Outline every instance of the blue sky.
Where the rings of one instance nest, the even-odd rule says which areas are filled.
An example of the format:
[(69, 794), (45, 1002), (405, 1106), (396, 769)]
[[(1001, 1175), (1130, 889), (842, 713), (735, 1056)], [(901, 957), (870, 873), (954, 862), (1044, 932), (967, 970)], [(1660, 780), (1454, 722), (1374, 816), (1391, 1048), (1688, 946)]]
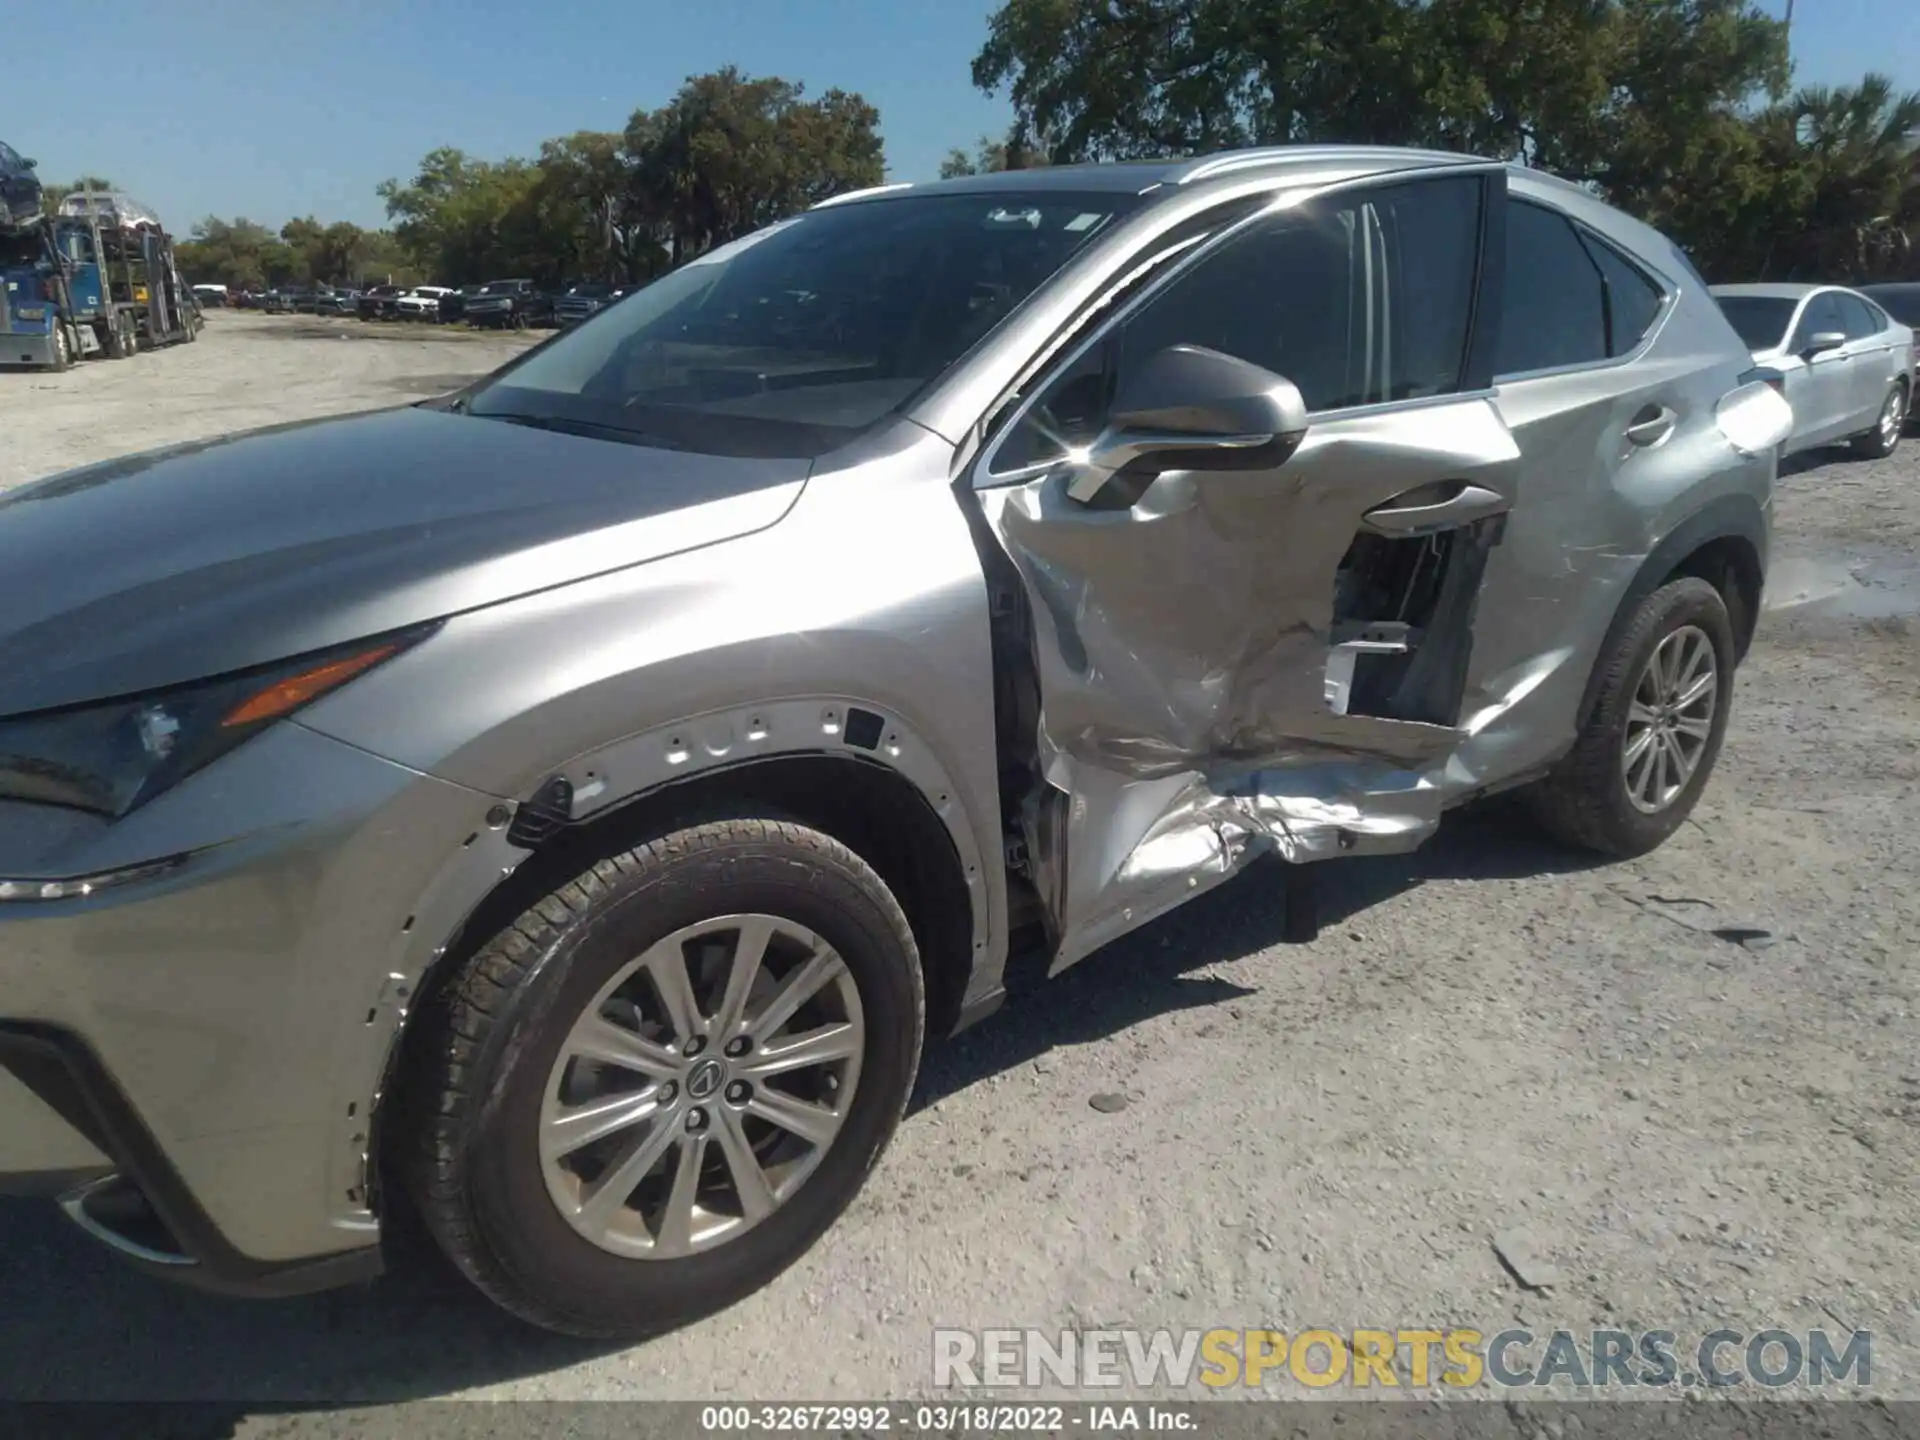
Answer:
[[(541, 139), (582, 129), (620, 129), (633, 109), (664, 103), (687, 75), (729, 64), (804, 82), (812, 94), (835, 85), (862, 93), (880, 109), (892, 179), (931, 178), (948, 149), (1006, 129), (1011, 107), (972, 88), (968, 68), (983, 39), (993, 0), (376, 0), (271, 0), (89, 0), (82, 6), (18, 2), (5, 24), (8, 54), (66, 56), (60, 65), (10, 66), (0, 94), (0, 137), (39, 161), (43, 178), (62, 183), (83, 172), (104, 174), (153, 207), (179, 232), (206, 214), (244, 215), (276, 226), (297, 213), (374, 225), (385, 219), (373, 187), (386, 176), (408, 177), (421, 154), (444, 143), (487, 158), (535, 152)], [(1871, 68), (1892, 69), (1898, 84), (1920, 89), (1920, 7), (1911, 0), (1798, 0), (1795, 18), (1796, 73), (1801, 82), (1849, 83)], [(115, 59), (98, 72), (115, 84), (83, 100), (73, 78), (82, 35), (108, 38)], [(1786, 0), (1762, 0), (1777, 15)]]

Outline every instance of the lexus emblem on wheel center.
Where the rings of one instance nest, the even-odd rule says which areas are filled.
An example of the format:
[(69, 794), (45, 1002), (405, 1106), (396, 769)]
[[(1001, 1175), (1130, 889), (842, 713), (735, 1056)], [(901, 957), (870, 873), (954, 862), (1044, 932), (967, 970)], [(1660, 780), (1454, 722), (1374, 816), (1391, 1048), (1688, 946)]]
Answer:
[(723, 1077), (723, 1068), (718, 1061), (709, 1059), (695, 1068), (686, 1082), (689, 1095), (696, 1100), (706, 1100), (719, 1090)]

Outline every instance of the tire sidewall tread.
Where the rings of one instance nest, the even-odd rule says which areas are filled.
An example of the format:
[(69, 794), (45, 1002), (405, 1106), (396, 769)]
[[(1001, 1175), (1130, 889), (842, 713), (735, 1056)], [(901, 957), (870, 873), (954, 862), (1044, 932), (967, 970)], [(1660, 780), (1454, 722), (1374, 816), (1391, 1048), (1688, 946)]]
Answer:
[[(428, 1228), (458, 1268), (497, 1303), (541, 1327), (594, 1338), (638, 1338), (717, 1310), (762, 1287), (812, 1246), (857, 1194), (904, 1114), (923, 1044), (926, 1003), (918, 953), (904, 912), (868, 864), (825, 833), (789, 821), (749, 817), (714, 820), (674, 831), (599, 862), (538, 900), (479, 949), (429, 1003), (403, 1110), (406, 1179)], [(682, 1260), (625, 1259), (592, 1245), (567, 1225), (547, 1194), (537, 1155), (538, 1116), (554, 1057), (579, 1013), (618, 968), (656, 940), (688, 924), (737, 910), (764, 908), (769, 892), (784, 901), (780, 912), (828, 937), (859, 981), (869, 1043), (850, 1111), (827, 1156), (793, 1197), (741, 1237)]]
[[(1709, 582), (1693, 577), (1677, 577), (1642, 600), (1629, 623), (1600, 659), (1600, 678), (1592, 706), (1570, 752), (1525, 795), (1537, 819), (1552, 835), (1574, 846), (1621, 859), (1644, 855), (1664, 843), (1686, 820), (1713, 774), (1729, 721), (1736, 661), (1732, 624), (1723, 597)], [(1631, 805), (1619, 765), (1629, 706), (1649, 656), (1662, 639), (1687, 623), (1706, 632), (1714, 648), (1719, 687), (1708, 745), (1686, 790), (1662, 812), (1648, 816)]]

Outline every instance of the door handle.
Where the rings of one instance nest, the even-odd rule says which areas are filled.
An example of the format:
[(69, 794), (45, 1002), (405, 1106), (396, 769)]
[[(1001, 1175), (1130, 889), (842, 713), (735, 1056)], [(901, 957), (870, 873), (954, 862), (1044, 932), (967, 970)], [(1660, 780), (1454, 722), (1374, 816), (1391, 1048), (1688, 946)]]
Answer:
[(1505, 496), (1481, 486), (1456, 482), (1448, 486), (1430, 485), (1419, 487), (1365, 513), (1363, 527), (1383, 536), (1402, 537), (1459, 528), (1507, 511), (1511, 504)]
[(1677, 423), (1677, 413), (1667, 407), (1650, 405), (1639, 411), (1624, 432), (1627, 440), (1633, 445), (1644, 448), (1656, 446), (1671, 435)]

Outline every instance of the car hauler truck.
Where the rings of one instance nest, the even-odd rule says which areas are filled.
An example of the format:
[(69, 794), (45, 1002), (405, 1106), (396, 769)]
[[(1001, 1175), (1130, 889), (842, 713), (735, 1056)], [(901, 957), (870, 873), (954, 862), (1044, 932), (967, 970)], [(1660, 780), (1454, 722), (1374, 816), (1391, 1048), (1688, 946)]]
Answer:
[(0, 292), (0, 365), (64, 369), (75, 359), (91, 354), (123, 359), (142, 349), (195, 340), (201, 321), (199, 310), (179, 275), (171, 241), (152, 214), (116, 195), (89, 191), (66, 197), (60, 213), (17, 235), (0, 239), (0, 271), (6, 288)]

